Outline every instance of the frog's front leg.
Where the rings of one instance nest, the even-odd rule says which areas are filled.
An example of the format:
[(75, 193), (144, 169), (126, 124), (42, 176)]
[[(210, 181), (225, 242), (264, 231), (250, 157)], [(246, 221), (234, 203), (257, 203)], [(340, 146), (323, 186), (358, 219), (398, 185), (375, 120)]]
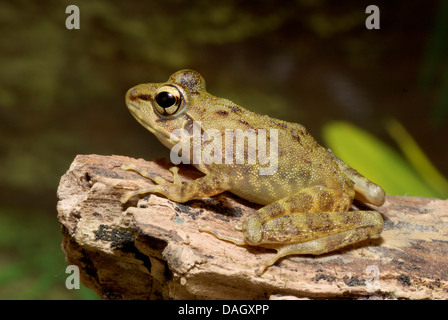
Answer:
[(223, 192), (229, 189), (229, 181), (228, 176), (221, 174), (208, 174), (203, 177), (182, 184), (177, 167), (170, 168), (170, 170), (173, 174), (173, 182), (170, 182), (161, 177), (149, 173), (131, 164), (122, 166), (122, 170), (133, 171), (153, 181), (156, 185), (148, 187), (149, 188), (126, 192), (120, 199), (121, 203), (126, 203), (132, 196), (156, 193), (161, 194), (173, 201), (182, 203), (191, 200), (212, 196)]
[(309, 254), (318, 255), (329, 252), (366, 239), (378, 237), (382, 229), (383, 223), (381, 215), (374, 211), (348, 211), (352, 198), (335, 190), (320, 186), (305, 189), (295, 194), (263, 207), (244, 221), (242, 228), (244, 239), (224, 236), (218, 232), (207, 227), (202, 227), (200, 231), (211, 233), (217, 238), (231, 242), (237, 245), (249, 245), (260, 246), (277, 250), (277, 254), (266, 262), (256, 270), (256, 275), (261, 275), (265, 269), (282, 257), (293, 254)]

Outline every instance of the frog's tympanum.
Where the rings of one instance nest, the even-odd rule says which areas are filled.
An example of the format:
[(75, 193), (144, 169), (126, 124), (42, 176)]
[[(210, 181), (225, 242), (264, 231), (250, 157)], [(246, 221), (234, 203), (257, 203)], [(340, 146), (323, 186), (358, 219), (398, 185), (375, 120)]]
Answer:
[[(303, 254), (320, 255), (363, 240), (379, 237), (383, 226), (382, 216), (377, 211), (348, 211), (354, 198), (380, 207), (385, 202), (385, 194), (382, 188), (368, 180), (337, 157), (331, 151), (321, 147), (302, 125), (276, 119), (249, 111), (231, 101), (211, 95), (206, 90), (205, 82), (201, 75), (191, 70), (182, 70), (172, 75), (167, 82), (142, 84), (131, 88), (126, 95), (126, 104), (133, 116), (168, 148), (173, 149), (180, 141), (184, 143), (194, 139), (192, 132), (199, 127), (200, 138), (209, 132), (225, 135), (229, 130), (258, 132), (262, 129), (267, 132), (266, 139), (272, 144), (273, 131), (279, 141), (276, 150), (270, 149), (270, 158), (276, 157), (276, 169), (269, 174), (260, 174), (260, 169), (269, 165), (254, 156), (251, 162), (236, 161), (256, 151), (245, 143), (241, 155), (234, 144), (230, 149), (227, 141), (221, 142), (222, 152), (217, 153), (223, 157), (230, 154), (235, 161), (213, 161), (194, 163), (193, 154), (205, 151), (211, 139), (200, 144), (200, 150), (193, 150), (181, 155), (184, 161), (192, 164), (206, 175), (197, 179), (182, 184), (177, 167), (172, 167), (173, 183), (131, 165), (123, 166), (124, 170), (132, 170), (152, 180), (157, 184), (146, 189), (127, 192), (121, 199), (124, 204), (132, 196), (151, 193), (161, 194), (174, 202), (184, 202), (194, 199), (208, 197), (227, 191), (245, 199), (265, 206), (246, 219), (238, 229), (245, 235), (242, 239), (226, 236), (206, 226), (200, 227), (200, 231), (207, 232), (218, 238), (239, 245), (260, 246), (277, 250), (277, 254), (257, 269), (256, 273), (260, 275), (280, 258), (291, 254)], [(172, 134), (177, 129), (184, 134)], [(260, 149), (259, 144), (254, 149)]]

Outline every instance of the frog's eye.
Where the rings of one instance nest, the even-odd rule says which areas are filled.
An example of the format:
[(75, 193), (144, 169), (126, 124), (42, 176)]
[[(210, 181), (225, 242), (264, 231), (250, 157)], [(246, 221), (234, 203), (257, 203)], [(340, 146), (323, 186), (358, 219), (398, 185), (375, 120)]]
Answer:
[(168, 116), (176, 113), (181, 107), (183, 98), (181, 94), (178, 89), (172, 86), (162, 86), (157, 92), (155, 96), (155, 102), (154, 107), (159, 114)]

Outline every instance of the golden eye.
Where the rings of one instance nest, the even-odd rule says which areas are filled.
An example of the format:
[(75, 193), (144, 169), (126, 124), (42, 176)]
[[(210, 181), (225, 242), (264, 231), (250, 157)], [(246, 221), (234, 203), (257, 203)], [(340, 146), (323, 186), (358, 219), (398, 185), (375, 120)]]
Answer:
[(181, 107), (183, 98), (179, 90), (172, 86), (162, 86), (156, 94), (154, 107), (159, 114), (164, 115), (172, 115), (176, 113)]

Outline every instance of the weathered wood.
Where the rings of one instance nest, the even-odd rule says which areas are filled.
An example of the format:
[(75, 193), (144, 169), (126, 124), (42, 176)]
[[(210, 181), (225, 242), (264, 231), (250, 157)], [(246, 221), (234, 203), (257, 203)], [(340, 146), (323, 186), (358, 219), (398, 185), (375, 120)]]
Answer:
[[(119, 200), (121, 195), (128, 190), (147, 187), (151, 182), (135, 173), (124, 171), (119, 167), (124, 163), (131, 163), (171, 180), (168, 161), (149, 162), (120, 156), (79, 155), (61, 180), (58, 191), (58, 218), (62, 226), (63, 236), (62, 246), (69, 264), (80, 266), (82, 283), (107, 299), (260, 299), (303, 298), (448, 299), (448, 201), (434, 199), (388, 196), (386, 204), (376, 209), (383, 214), (385, 225), (381, 238), (352, 246), (346, 249), (316, 257), (308, 256), (292, 256), (284, 258), (265, 272), (260, 278), (254, 272), (261, 262), (273, 255), (274, 251), (253, 247), (240, 247), (219, 240), (208, 234), (198, 232), (198, 227), (207, 224), (228, 235), (241, 236), (234, 228), (245, 217), (259, 207), (228, 193), (209, 198), (179, 204), (155, 195), (140, 200), (132, 199), (124, 206)], [(182, 166), (180, 173), (185, 181), (202, 175), (191, 166)]]

